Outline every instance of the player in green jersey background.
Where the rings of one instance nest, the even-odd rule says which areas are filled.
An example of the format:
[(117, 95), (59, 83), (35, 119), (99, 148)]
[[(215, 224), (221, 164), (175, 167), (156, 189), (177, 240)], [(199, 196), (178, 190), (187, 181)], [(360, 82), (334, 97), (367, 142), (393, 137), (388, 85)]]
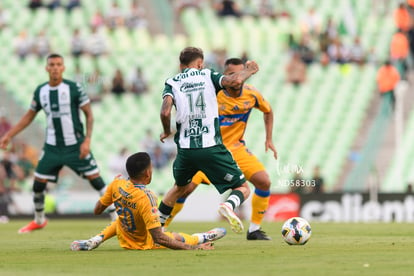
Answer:
[[(17, 124), (8, 131), (0, 140), (0, 148), (5, 149), (13, 137), (30, 125), (40, 110), (44, 111), (47, 119), (46, 136), (42, 154), (34, 174), (34, 181), (33, 186), (35, 211), (34, 220), (27, 225), (19, 229), (19, 233), (25, 233), (45, 227), (47, 223), (44, 210), (45, 194), (47, 182), (57, 182), (59, 171), (65, 166), (69, 167), (79, 175), (88, 179), (93, 188), (103, 194), (105, 190), (105, 183), (101, 177), (95, 160), (90, 150), (93, 121), (93, 116), (89, 98), (79, 84), (62, 78), (65, 69), (63, 57), (57, 54), (50, 54), (47, 59), (46, 70), (49, 75), (49, 81), (38, 86), (34, 93), (33, 99), (30, 107)], [(80, 109), (86, 117), (86, 134), (84, 129), (80, 115)], [(116, 218), (115, 208), (111, 207), (110, 214), (112, 219)]]

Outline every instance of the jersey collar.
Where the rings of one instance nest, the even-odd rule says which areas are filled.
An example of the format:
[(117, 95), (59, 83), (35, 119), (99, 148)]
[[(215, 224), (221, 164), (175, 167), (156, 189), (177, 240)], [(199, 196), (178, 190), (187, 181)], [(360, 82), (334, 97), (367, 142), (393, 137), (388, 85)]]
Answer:
[(194, 70), (198, 70), (198, 69), (191, 67), (187, 67), (189, 68), (184, 68), (182, 71), (182, 73), (186, 73), (191, 70), (194, 69)]
[(130, 179), (128, 179), (133, 185), (135, 188), (145, 188), (146, 185), (145, 184), (135, 183)]
[(224, 94), (229, 97), (236, 98), (240, 97), (241, 95), (242, 97), (243, 89), (244, 84), (240, 89), (239, 94), (235, 97), (229, 94), (229, 93), (224, 87), (223, 90)]

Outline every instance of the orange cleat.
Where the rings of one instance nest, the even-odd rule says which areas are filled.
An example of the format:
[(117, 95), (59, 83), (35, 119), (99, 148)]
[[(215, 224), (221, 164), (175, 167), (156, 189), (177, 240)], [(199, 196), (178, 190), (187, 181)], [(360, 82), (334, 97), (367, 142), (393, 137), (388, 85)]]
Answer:
[(38, 224), (34, 221), (31, 221), (30, 223), (23, 227), (18, 230), (18, 233), (22, 234), (23, 233), (28, 233), (33, 231), (36, 230), (44, 228), (47, 224), (47, 220), (44, 220), (46, 221), (42, 224)]

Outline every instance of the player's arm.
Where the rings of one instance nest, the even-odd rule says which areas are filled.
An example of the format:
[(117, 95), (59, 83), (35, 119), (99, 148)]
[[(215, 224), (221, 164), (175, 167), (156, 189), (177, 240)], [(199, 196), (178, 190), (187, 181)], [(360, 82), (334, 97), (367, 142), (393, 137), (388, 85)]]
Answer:
[(277, 152), (275, 147), (273, 143), (273, 139), (272, 135), (273, 131), (273, 112), (271, 108), (270, 111), (265, 113), (264, 114), (265, 134), (265, 151), (267, 152), (269, 149), (273, 151), (274, 155), (274, 158), (277, 159)]
[(29, 109), (23, 116), (18, 123), (7, 132), (0, 138), (0, 148), (5, 149), (9, 143), (11, 139), (28, 126), (33, 120), (36, 116), (38, 112), (31, 109)]
[(168, 236), (164, 234), (161, 227), (155, 227), (157, 228), (149, 229), (149, 231), (155, 243), (166, 247), (171, 249), (180, 250), (188, 250), (203, 249), (205, 250), (214, 249), (214, 248), (211, 243), (207, 243), (199, 245), (190, 245), (186, 244), (183, 242), (173, 239)]
[(88, 103), (83, 105), (80, 108), (83, 112), (85, 116), (86, 120), (86, 134), (85, 138), (80, 147), (80, 159), (84, 158), (89, 154), (90, 150), (90, 146), (92, 133), (93, 123), (94, 120), (91, 105), (92, 104)]
[(223, 87), (235, 87), (239, 86), (252, 75), (256, 73), (259, 69), (259, 68), (256, 62), (252, 61), (247, 61), (244, 69), (239, 72), (229, 75), (224, 75), (222, 79), (221, 84)]
[(160, 116), (163, 128), (163, 133), (161, 133), (160, 137), (160, 141), (163, 142), (170, 134), (171, 136), (171, 112), (173, 105), (173, 100), (172, 96), (168, 95), (167, 95), (165, 96), (164, 96), (160, 114)]
[(94, 213), (95, 215), (99, 215), (103, 213), (103, 211), (110, 205), (104, 205), (99, 199), (96, 204), (94, 209)]
[(94, 213), (95, 215), (99, 215), (103, 213), (106, 208), (113, 203), (112, 192), (114, 188), (113, 187), (116, 180), (114, 180), (107, 186), (105, 192), (100, 198), (97, 202), (94, 209)]

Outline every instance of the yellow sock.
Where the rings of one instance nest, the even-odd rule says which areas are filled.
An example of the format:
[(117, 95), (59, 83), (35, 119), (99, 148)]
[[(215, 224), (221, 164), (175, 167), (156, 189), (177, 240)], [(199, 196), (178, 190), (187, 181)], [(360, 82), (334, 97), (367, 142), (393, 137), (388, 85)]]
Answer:
[[(270, 192), (265, 193), (267, 192), (261, 191), (256, 189), (255, 192), (252, 197), (252, 207), (251, 222), (255, 224), (260, 225), (264, 217), (265, 213), (268, 208), (270, 196)], [(262, 195), (263, 196), (259, 196), (258, 193)]]
[(113, 237), (114, 236), (116, 236), (116, 221), (114, 221), (98, 234), (98, 236), (103, 236), (103, 241), (104, 241)]
[(164, 234), (171, 238), (185, 243), (191, 245), (195, 245), (199, 244), (199, 237), (195, 235), (190, 235), (185, 233), (167, 232), (169, 231), (165, 232), (164, 233)]
[(179, 235), (180, 235), (184, 238), (184, 242), (187, 244), (191, 245), (195, 245), (199, 244), (199, 240), (198, 236), (194, 236), (184, 233), (179, 233)]
[(177, 201), (174, 206), (169, 217), (166, 221), (164, 225), (166, 227), (170, 226), (169, 225), (177, 214), (183, 209), (184, 205), (184, 201)]

